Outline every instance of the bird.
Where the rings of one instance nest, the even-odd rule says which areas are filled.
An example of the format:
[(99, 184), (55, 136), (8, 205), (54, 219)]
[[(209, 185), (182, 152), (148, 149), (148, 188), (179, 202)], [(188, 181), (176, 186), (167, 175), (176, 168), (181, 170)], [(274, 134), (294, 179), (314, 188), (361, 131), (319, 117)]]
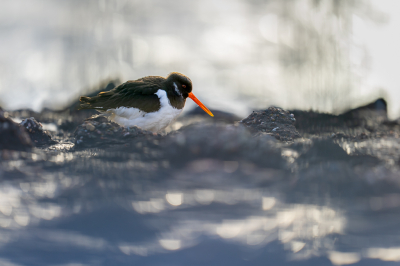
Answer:
[(81, 96), (79, 100), (81, 103), (79, 109), (94, 109), (100, 112), (110, 120), (124, 127), (128, 127), (137, 126), (143, 129), (157, 133), (163, 130), (174, 121), (181, 113), (188, 97), (196, 103), (207, 113), (213, 117), (212, 112), (198, 100), (192, 92), (192, 81), (186, 76), (177, 72), (172, 72), (166, 78), (159, 76), (149, 76), (134, 80), (130, 80), (123, 83), (109, 91), (101, 92), (96, 96), (92, 97)]

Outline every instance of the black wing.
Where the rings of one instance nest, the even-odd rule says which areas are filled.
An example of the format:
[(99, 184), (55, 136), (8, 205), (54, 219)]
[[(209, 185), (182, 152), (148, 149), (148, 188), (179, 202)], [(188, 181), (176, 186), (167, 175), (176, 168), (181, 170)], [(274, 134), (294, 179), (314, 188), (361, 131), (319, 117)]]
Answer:
[(102, 92), (93, 97), (80, 97), (80, 101), (82, 102), (80, 109), (94, 109), (104, 111), (115, 108), (122, 107), (132, 107), (137, 108), (145, 112), (157, 112), (160, 108), (160, 102), (158, 97), (155, 93), (164, 85), (165, 78), (161, 77), (146, 77), (140, 79), (126, 82), (107, 92)]

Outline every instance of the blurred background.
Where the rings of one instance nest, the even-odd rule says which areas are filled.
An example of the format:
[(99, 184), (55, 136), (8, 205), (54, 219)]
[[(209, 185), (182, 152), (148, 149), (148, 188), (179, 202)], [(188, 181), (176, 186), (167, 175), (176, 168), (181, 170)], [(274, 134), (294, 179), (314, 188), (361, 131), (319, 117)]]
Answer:
[[(274, 105), (286, 108), (309, 109), (337, 113), (383, 97), (389, 102), (389, 117), (393, 119), (400, 115), (399, 59), (400, 35), (399, 0), (285, 0), (210, 0), (176, 1), (154, 0), (141, 1), (131, 0), (74, 0), (62, 1), (40, 0), (2, 0), (0, 11), (0, 105), (6, 109), (31, 108), (38, 111), (45, 107), (61, 109), (104, 80), (118, 78), (122, 81), (153, 75), (165, 76), (172, 71), (182, 72), (192, 78), (196, 95), (210, 108), (231, 112), (244, 117), (252, 110)], [(195, 105), (190, 102), (186, 111)]]

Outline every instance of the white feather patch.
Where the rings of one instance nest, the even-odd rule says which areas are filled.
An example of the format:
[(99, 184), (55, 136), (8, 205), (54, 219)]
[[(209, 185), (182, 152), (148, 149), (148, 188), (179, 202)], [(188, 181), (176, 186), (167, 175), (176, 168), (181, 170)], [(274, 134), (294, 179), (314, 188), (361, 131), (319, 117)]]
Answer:
[(174, 81), (173, 83), (174, 89), (177, 94), (181, 96), (181, 92), (180, 92), (176, 83)]
[(108, 118), (112, 121), (124, 127), (137, 126), (143, 129), (148, 130), (154, 132), (158, 132), (166, 128), (170, 124), (179, 116), (183, 109), (178, 109), (171, 106), (165, 90), (160, 89), (155, 93), (159, 98), (161, 107), (158, 111), (154, 112), (147, 113), (137, 108), (129, 107), (120, 107), (113, 109), (107, 110)]

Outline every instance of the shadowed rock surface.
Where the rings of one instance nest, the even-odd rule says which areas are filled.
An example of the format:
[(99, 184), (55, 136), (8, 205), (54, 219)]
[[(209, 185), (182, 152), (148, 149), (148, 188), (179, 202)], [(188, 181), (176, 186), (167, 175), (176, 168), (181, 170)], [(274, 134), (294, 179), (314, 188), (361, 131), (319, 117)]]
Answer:
[(277, 139), (283, 141), (292, 141), (297, 138), (301, 137), (297, 131), (294, 125), (296, 120), (294, 115), (283, 109), (275, 107), (271, 107), (267, 109), (262, 111), (253, 111), (253, 113), (246, 118), (241, 121), (242, 124), (250, 128), (254, 132), (264, 132), (275, 137)]
[(160, 136), (160, 134), (154, 133), (147, 131), (135, 126), (128, 128), (124, 128), (102, 116), (95, 116), (85, 120), (84, 123), (77, 128), (74, 133), (76, 148), (93, 147), (102, 147), (110, 145), (120, 144), (124, 145), (128, 143), (133, 140), (137, 141), (139, 138), (147, 136)]
[(39, 146), (50, 145), (57, 143), (57, 141), (52, 140), (51, 136), (48, 132), (43, 130), (43, 128), (42, 124), (38, 123), (32, 116), (31, 118), (27, 118), (23, 120), (20, 124), (20, 125), (26, 129), (31, 139), (35, 146)]
[(387, 118), (387, 110), (386, 101), (379, 99), (373, 103), (348, 111), (340, 115), (336, 115), (319, 113), (312, 111), (304, 111), (294, 110), (290, 112), (295, 115), (296, 119), (295, 125), (299, 132), (307, 137), (312, 135), (327, 136), (334, 134), (338, 135), (337, 138), (351, 138), (355, 140), (360, 139), (360, 140), (372, 137), (378, 137), (387, 136), (396, 132), (399, 132), (399, 124), (395, 121), (390, 122)]
[(0, 150), (4, 149), (17, 150), (28, 150), (32, 147), (32, 143), (26, 130), (10, 119), (4, 116), (4, 113), (0, 107)]

